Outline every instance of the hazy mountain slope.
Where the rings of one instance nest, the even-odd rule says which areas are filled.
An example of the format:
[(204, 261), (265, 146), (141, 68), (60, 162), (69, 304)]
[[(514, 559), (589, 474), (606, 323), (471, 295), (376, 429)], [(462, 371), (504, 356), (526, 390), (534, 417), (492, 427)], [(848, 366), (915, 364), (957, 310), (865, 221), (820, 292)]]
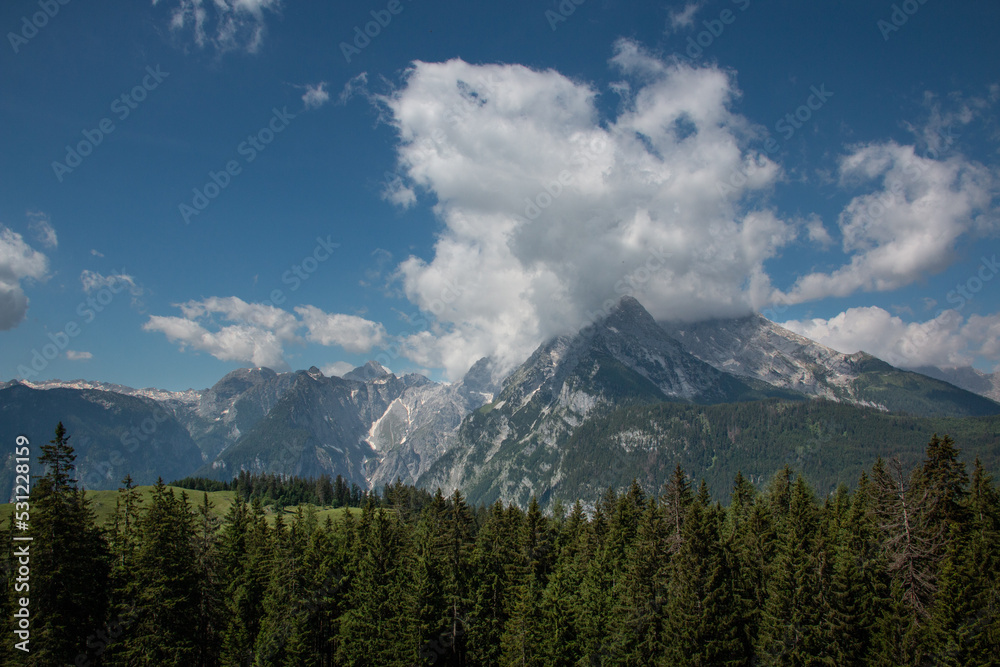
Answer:
[[(33, 458), (31, 475), (43, 475), (43, 468), (37, 461), (42, 445), (52, 440), (56, 424), (62, 421), (70, 436), (76, 455), (76, 477), (81, 484), (92, 489), (116, 489), (121, 479), (129, 473), (138, 484), (154, 484), (159, 476), (167, 480), (191, 474), (201, 463), (200, 452), (182, 424), (152, 399), (92, 389), (57, 388), (42, 390), (15, 383), (0, 390), (0, 438), (7, 443), (13, 443), (16, 436), (25, 434), (31, 442)], [(14, 471), (12, 444), (4, 454), (0, 478), (5, 497), (13, 488)]]
[(915, 372), (950, 383), (961, 388), (988, 398), (995, 401), (1000, 401), (1000, 373), (995, 372), (988, 374), (970, 366), (945, 368), (930, 366), (923, 366), (909, 369)]
[(276, 373), (268, 368), (243, 368), (230, 372), (209, 389), (201, 390), (190, 389), (176, 392), (152, 388), (137, 389), (123, 385), (83, 380), (62, 381), (54, 380), (23, 384), (40, 389), (90, 389), (155, 400), (183, 424), (200, 449), (202, 462), (212, 460), (264, 416), (292, 383), (293, 373)]
[(940, 380), (896, 368), (866, 353), (843, 354), (796, 334), (755, 314), (746, 317), (726, 320), (711, 320), (692, 324), (660, 323), (662, 327), (693, 355), (719, 369), (744, 377), (753, 378), (810, 395), (922, 416), (943, 416), (984, 415), (1000, 413), (1000, 404)]
[(369, 423), (364, 416), (376, 411), (381, 414), (395, 396), (387, 397), (388, 389), (385, 382), (376, 386), (335, 377), (326, 377), (315, 368), (295, 373), (293, 383), (270, 411), (234, 444), (200, 472), (222, 479), (231, 478), (243, 469), (255, 472), (273, 472), (298, 476), (341, 475), (349, 481), (367, 486), (366, 465), (375, 452), (365, 440)]

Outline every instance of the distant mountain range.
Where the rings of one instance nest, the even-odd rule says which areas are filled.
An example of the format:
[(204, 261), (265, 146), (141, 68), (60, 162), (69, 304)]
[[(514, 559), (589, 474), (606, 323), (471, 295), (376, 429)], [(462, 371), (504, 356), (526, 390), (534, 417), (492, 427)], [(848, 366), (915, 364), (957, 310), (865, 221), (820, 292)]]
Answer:
[(933, 378), (939, 379), (974, 393), (982, 395), (995, 401), (1000, 401), (1000, 373), (987, 374), (970, 366), (942, 368), (930, 366), (923, 366), (910, 369), (915, 372), (923, 374)]
[[(127, 472), (140, 484), (195, 474), (230, 480), (241, 470), (308, 476), (338, 475), (367, 489), (400, 479), (430, 488), (462, 489), (472, 501), (586, 498), (606, 483), (626, 483), (634, 476), (652, 488), (680, 461), (694, 477), (705, 477), (724, 494), (736, 467), (761, 478), (786, 462), (802, 467), (821, 449), (819, 479), (832, 480), (888, 447), (920, 449), (934, 427), (967, 433), (973, 450), (995, 451), (997, 440), (989, 415), (1000, 415), (1000, 404), (986, 397), (998, 385), (978, 371), (903, 371), (865, 353), (841, 354), (784, 329), (759, 316), (686, 324), (656, 322), (635, 299), (626, 296), (608, 316), (577, 333), (546, 341), (525, 362), (502, 378), (488, 358), (478, 361), (460, 382), (441, 384), (415, 373), (399, 377), (373, 361), (340, 377), (325, 377), (317, 368), (280, 374), (264, 367), (231, 371), (210, 389), (173, 392), (83, 381), (0, 384), (0, 437), (9, 442), (18, 434), (29, 435), (36, 449), (51, 437), (56, 423), (63, 420), (77, 449), (77, 476), (88, 489), (115, 488)], [(7, 456), (0, 471), (0, 482), (12, 489), (13, 459)], [(878, 442), (857, 443), (867, 433), (880, 433)], [(813, 446), (823, 431), (823, 447)]]

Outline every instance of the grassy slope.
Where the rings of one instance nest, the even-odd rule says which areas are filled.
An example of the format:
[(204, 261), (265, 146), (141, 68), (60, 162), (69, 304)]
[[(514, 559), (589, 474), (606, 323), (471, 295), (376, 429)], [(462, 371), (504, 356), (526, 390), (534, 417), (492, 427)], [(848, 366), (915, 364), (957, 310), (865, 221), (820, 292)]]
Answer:
[[(103, 526), (109, 524), (113, 516), (118, 492), (114, 490), (100, 490), (96, 491), (87, 491), (86, 495), (96, 513), (98, 525)], [(234, 501), (235, 492), (231, 491), (208, 492), (209, 501), (214, 504), (213, 513), (221, 519), (225, 517)], [(321, 525), (328, 515), (334, 523), (343, 516), (344, 508), (327, 507), (316, 507), (317, 519)], [(188, 490), (177, 487), (168, 487), (177, 495), (186, 490), (188, 499), (193, 511), (201, 504), (204, 492)], [(6, 530), (13, 505), (12, 503), (0, 504), (0, 529)], [(142, 495), (144, 507), (149, 505), (153, 486), (139, 486), (138, 489)], [(277, 515), (272, 506), (265, 506), (268, 521), (272, 526)], [(285, 507), (284, 512), (286, 522), (295, 518), (296, 507)]]

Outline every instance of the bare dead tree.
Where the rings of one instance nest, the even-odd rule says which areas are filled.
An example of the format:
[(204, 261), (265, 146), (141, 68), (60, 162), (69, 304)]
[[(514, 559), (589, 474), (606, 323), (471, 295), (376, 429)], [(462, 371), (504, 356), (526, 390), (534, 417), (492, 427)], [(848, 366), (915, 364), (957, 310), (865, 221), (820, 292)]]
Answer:
[(873, 483), (876, 491), (873, 509), (882, 540), (881, 546), (887, 562), (888, 570), (903, 586), (905, 602), (910, 605), (919, 618), (927, 618), (929, 604), (936, 589), (936, 565), (942, 551), (944, 534), (928, 524), (927, 495), (926, 489), (914, 488), (897, 457), (884, 464), (877, 464), (873, 470)]

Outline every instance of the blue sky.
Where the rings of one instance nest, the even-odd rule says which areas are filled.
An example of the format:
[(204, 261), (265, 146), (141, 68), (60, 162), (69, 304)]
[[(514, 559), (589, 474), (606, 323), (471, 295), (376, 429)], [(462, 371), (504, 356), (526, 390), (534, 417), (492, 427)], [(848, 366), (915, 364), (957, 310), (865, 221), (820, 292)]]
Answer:
[(0, 13), (0, 379), (81, 378), (171, 389), (204, 388), (239, 365), (342, 370), (374, 357), (395, 371), (419, 370), (439, 379), (457, 378), (479, 357), (493, 354), (504, 367), (521, 362), (542, 339), (580, 328), (623, 294), (634, 294), (657, 318), (691, 320), (756, 312), (843, 351), (867, 350), (901, 366), (973, 364), (989, 372), (1000, 360), (999, 244), (1000, 106), (1000, 7), (996, 3), (880, 2), (803, 3), (742, 0), (641, 4), (606, 1), (296, 3), (279, 0), (163, 0), (112, 5), (74, 0), (15, 0)]

